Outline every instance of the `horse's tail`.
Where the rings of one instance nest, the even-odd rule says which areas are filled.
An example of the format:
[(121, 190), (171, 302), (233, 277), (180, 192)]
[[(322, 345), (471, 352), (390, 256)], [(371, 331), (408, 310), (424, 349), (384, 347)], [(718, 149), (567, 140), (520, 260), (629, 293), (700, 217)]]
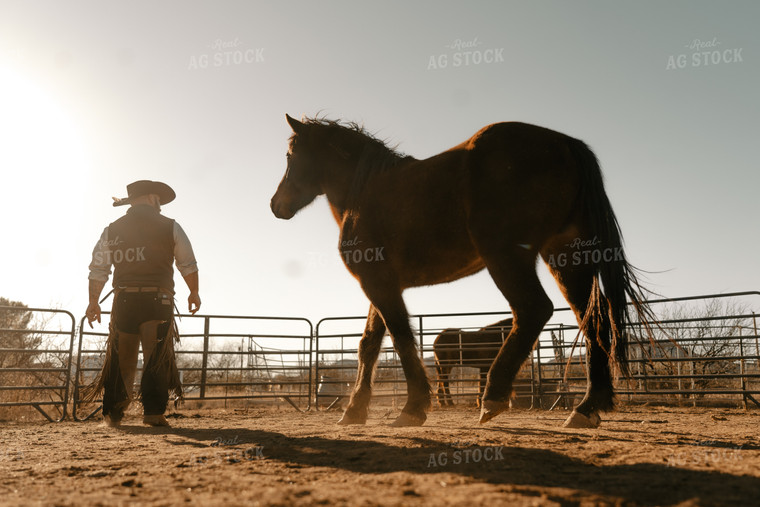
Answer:
[(572, 140), (571, 149), (579, 166), (582, 180), (580, 197), (584, 214), (584, 220), (598, 240), (596, 248), (600, 249), (601, 254), (596, 264), (591, 297), (581, 325), (587, 337), (594, 335), (589, 333), (594, 327), (600, 344), (608, 353), (623, 374), (628, 374), (627, 348), (630, 330), (634, 320), (628, 309), (628, 299), (632, 303), (633, 313), (648, 331), (654, 318), (645, 298), (645, 290), (638, 281), (637, 270), (627, 261), (623, 249), (620, 227), (604, 188), (601, 170), (596, 156), (586, 144), (578, 140)]

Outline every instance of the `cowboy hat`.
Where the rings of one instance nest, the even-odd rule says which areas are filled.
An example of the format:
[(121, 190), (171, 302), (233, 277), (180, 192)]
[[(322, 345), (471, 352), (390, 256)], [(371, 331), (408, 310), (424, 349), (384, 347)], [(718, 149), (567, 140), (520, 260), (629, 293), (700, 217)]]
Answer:
[(127, 185), (127, 189), (128, 197), (124, 198), (113, 198), (114, 201), (113, 206), (119, 206), (131, 204), (131, 199), (145, 195), (154, 194), (159, 196), (161, 205), (167, 204), (175, 199), (176, 195), (173, 189), (166, 184), (161, 182), (146, 180), (139, 180)]

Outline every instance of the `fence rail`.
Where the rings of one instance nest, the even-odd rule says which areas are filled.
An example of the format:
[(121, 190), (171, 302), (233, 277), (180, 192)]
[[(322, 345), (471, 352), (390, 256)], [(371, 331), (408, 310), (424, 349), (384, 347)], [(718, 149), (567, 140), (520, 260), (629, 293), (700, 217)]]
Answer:
[[(199, 316), (181, 315), (178, 322), (182, 339), (176, 353), (187, 401), (275, 403), (283, 400), (299, 410), (336, 408), (347, 399), (356, 376), (358, 347), (366, 317), (333, 317), (320, 320), (315, 328), (308, 319), (293, 317), (238, 316), (217, 315)], [(659, 319), (650, 338), (640, 323), (631, 329), (629, 352), (630, 376), (618, 381), (618, 397), (634, 402), (665, 399), (694, 404), (710, 399), (755, 404), (760, 393), (760, 350), (756, 315), (760, 300), (760, 291), (649, 301)], [(97, 414), (100, 402), (84, 403), (81, 392), (101, 369), (105, 351), (109, 313), (103, 312), (103, 323), (90, 331), (82, 318), (77, 329), (73, 314), (60, 310), (0, 307), (0, 382), (0, 407), (31, 406), (52, 422), (66, 419), (70, 401), (73, 420), (83, 421)], [(569, 308), (556, 309), (514, 384), (517, 405), (546, 408), (569, 407), (586, 391), (585, 343), (578, 339), (578, 327)], [(434, 384), (441, 380), (435, 366), (434, 339), (447, 328), (474, 331), (510, 315), (508, 311), (472, 313), (412, 315), (420, 345), (420, 354)], [(377, 362), (374, 397), (381, 403), (402, 403), (406, 395), (406, 384), (399, 360), (387, 336)], [(460, 341), (449, 379), (453, 400), (473, 404), (478, 397), (480, 365), (466, 357)], [(41, 326), (30, 320), (26, 325), (13, 327), (19, 315), (33, 315), (47, 323)], [(19, 346), (18, 336), (33, 337), (32, 346)], [(58, 417), (51, 417), (45, 409), (56, 409)]]
[[(71, 361), (75, 338), (75, 317), (66, 310), (32, 308), (17, 306), (0, 306), (0, 407), (32, 407), (50, 422), (60, 422), (66, 418), (69, 397)], [(58, 411), (57, 417), (50, 415), (49, 408)]]
[[(739, 398), (746, 407), (748, 403), (758, 404), (756, 397), (760, 395), (760, 354), (756, 310), (760, 304), (760, 292), (750, 291), (736, 293), (653, 300), (649, 302), (659, 319), (651, 338), (641, 323), (636, 322), (630, 336), (629, 357), (630, 377), (621, 379), (616, 391), (630, 401), (668, 397), (695, 403), (710, 395), (715, 399), (723, 397)], [(569, 308), (559, 308), (545, 327), (533, 351), (524, 364), (515, 383), (515, 402), (526, 406), (552, 408), (562, 403), (568, 408), (577, 396), (584, 396), (586, 387), (585, 342), (577, 339), (578, 327)], [(326, 372), (322, 384), (337, 386), (341, 389), (327, 389), (324, 395), (328, 403), (333, 401), (356, 370), (358, 343), (366, 316), (324, 318), (316, 325), (315, 348), (317, 373)], [(435, 369), (433, 340), (445, 330), (453, 328), (472, 332), (511, 315), (509, 311), (472, 313), (412, 315), (420, 345), (420, 352), (432, 382), (442, 381)], [(455, 374), (449, 380), (454, 389), (451, 397), (476, 402), (480, 370), (464, 359), (460, 342), (460, 359), (453, 365)], [(378, 372), (374, 397), (397, 397), (406, 390), (402, 376)], [(398, 357), (381, 355), (377, 369), (401, 369)], [(744, 311), (736, 313), (719, 313), (737, 303)], [(494, 350), (491, 345), (467, 349), (481, 351)], [(323, 406), (319, 388), (315, 396), (317, 407)], [(386, 354), (393, 349), (387, 346), (382, 349)], [(332, 327), (343, 327), (340, 332)]]
[[(183, 401), (249, 400), (253, 399), (284, 400), (298, 410), (311, 408), (312, 337), (313, 332), (311, 323), (308, 319), (293, 317), (236, 316), (230, 315), (179, 315), (177, 321), (181, 340), (175, 351), (184, 391)], [(74, 419), (80, 421), (94, 416), (101, 408), (97, 403), (84, 403), (81, 394), (83, 387), (90, 384), (101, 368), (105, 355), (106, 332), (85, 330), (83, 318), (80, 327), (72, 412)], [(134, 392), (138, 391), (142, 370), (141, 360), (135, 380)], [(273, 342), (280, 344), (280, 348), (263, 348), (259, 342)], [(110, 316), (109, 312), (103, 312), (103, 318), (106, 322)], [(83, 409), (86, 414), (80, 418)]]

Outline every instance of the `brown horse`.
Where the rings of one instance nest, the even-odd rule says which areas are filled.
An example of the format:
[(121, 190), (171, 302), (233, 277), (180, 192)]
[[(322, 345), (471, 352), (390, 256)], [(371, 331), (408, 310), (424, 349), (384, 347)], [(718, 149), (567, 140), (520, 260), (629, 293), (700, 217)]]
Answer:
[(474, 331), (463, 331), (459, 329), (447, 329), (440, 333), (434, 341), (433, 347), (436, 369), (438, 376), (438, 387), (437, 394), (439, 405), (444, 406), (454, 406), (449, 387), (449, 378), (453, 367), (459, 366), (475, 368), (479, 368), (479, 388), (476, 406), (480, 407), (488, 372), (501, 347), (512, 327), (512, 317)]
[(642, 322), (651, 316), (633, 269), (625, 259), (619, 227), (603, 187), (601, 172), (595, 155), (583, 142), (541, 127), (513, 122), (489, 125), (458, 146), (424, 160), (402, 155), (355, 125), (320, 119), (297, 120), (286, 116), (293, 131), (289, 144), (287, 169), (270, 204), (277, 218), (289, 219), (320, 195), (325, 194), (340, 229), (339, 251), (348, 271), (357, 279), (371, 304), (359, 351), (357, 382), (340, 424), (365, 424), (371, 395), (373, 371), (386, 330), (390, 333), (407, 381), (407, 402), (393, 425), (422, 425), (431, 404), (431, 387), (419, 354), (401, 293), (407, 288), (450, 282), (486, 268), (511, 307), (514, 325), (489, 371), (480, 417), (481, 424), (508, 409), (512, 382), (554, 309), (539, 281), (535, 266), (539, 254), (546, 262), (574, 312), (589, 346), (588, 386), (586, 395), (565, 424), (573, 426), (598, 426), (600, 412), (614, 409), (612, 367), (617, 366), (626, 373), (627, 329), (633, 321), (626, 304), (629, 297)]

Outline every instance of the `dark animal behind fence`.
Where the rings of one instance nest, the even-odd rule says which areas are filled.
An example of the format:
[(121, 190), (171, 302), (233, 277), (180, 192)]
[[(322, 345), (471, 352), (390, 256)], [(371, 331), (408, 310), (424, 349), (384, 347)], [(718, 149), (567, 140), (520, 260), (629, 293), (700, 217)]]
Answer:
[(480, 407), (483, 393), (485, 389), (487, 374), (505, 339), (511, 331), (512, 325), (512, 317), (474, 331), (466, 331), (450, 328), (443, 331), (436, 338), (433, 345), (434, 354), (438, 379), (438, 388), (437, 393), (439, 405), (444, 406), (453, 406), (453, 400), (450, 391), (450, 377), (452, 369), (457, 366), (475, 368), (479, 368), (479, 383), (477, 401), (477, 406)]

